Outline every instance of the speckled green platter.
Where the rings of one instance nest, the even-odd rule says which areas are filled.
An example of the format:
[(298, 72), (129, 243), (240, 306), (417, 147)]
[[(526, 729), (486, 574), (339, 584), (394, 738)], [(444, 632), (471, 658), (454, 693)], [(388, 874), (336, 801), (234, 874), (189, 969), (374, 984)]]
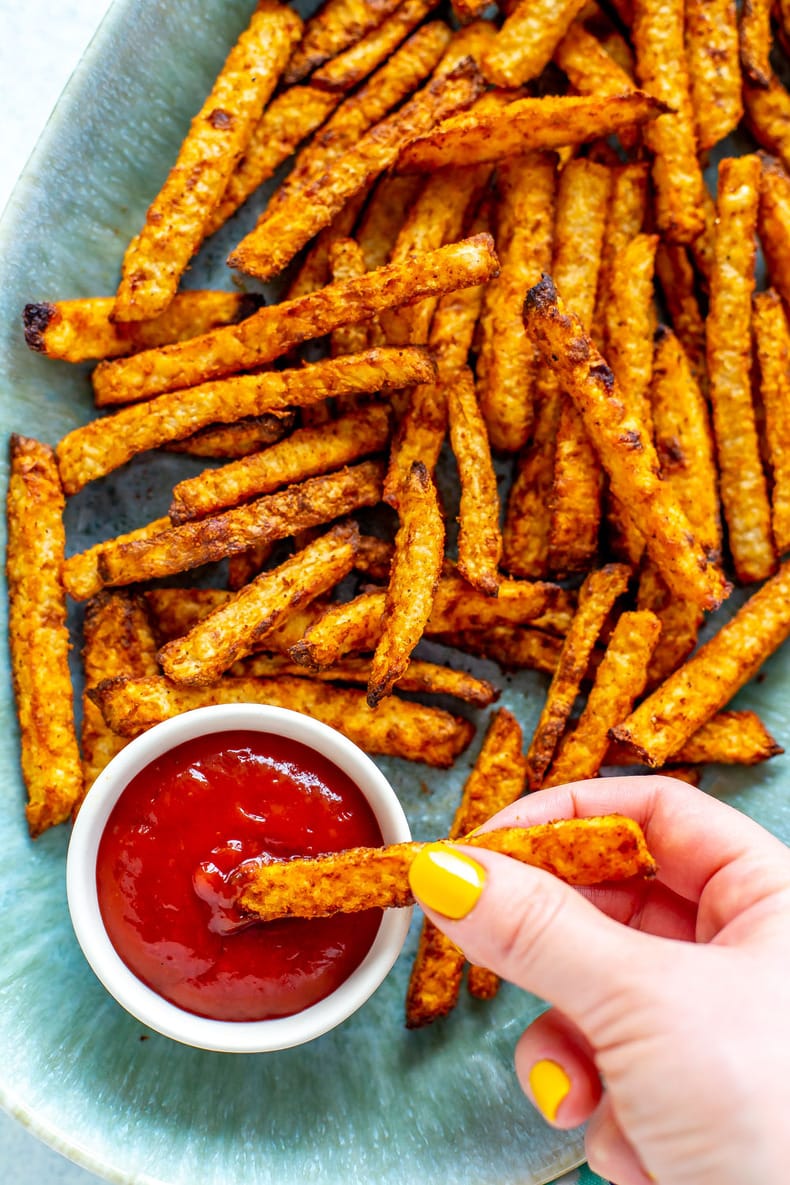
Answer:
[[(62, 826), (33, 843), (27, 837), (8, 661), (5, 650), (0, 659), (0, 1102), (39, 1136), (77, 1162), (117, 1182), (177, 1185), (270, 1185), (428, 1182), (443, 1185), (540, 1185), (580, 1162), (581, 1136), (551, 1131), (523, 1100), (512, 1067), (512, 1050), (522, 1029), (541, 1009), (541, 1003), (507, 986), (489, 1006), (463, 998), (452, 1016), (429, 1030), (408, 1034), (403, 1027), (403, 1000), (417, 929), (385, 985), (355, 1017), (311, 1046), (276, 1054), (249, 1056), (211, 1054), (180, 1046), (143, 1029), (106, 994), (81, 956), (68, 921), (64, 879), (68, 830)], [(92, 412), (87, 369), (50, 362), (26, 351), (19, 317), (24, 302), (113, 292), (124, 248), (165, 176), (188, 123), (252, 8), (252, 0), (118, 0), (71, 81), (10, 203), (0, 233), (0, 314), (2, 465), (5, 476), (7, 434), (15, 429), (53, 443)], [(186, 458), (148, 455), (70, 501), (67, 513), (69, 548), (72, 552), (164, 513), (173, 482), (190, 468)], [(444, 833), (480, 739), (449, 774), (397, 761), (382, 762), (420, 839)], [(708, 774), (708, 788), (759, 819), (786, 840), (790, 835), (790, 780), (786, 758), (754, 770)], [(782, 652), (738, 701), (758, 709), (781, 742), (790, 742), (790, 656)], [(502, 700), (529, 730), (537, 718), (546, 680), (529, 672), (509, 680), (490, 664), (476, 665), (502, 687)], [(246, 210), (211, 243), (186, 278), (189, 286), (233, 284), (222, 260), (256, 212)], [(72, 620), (76, 652), (80, 644), (80, 616)]]

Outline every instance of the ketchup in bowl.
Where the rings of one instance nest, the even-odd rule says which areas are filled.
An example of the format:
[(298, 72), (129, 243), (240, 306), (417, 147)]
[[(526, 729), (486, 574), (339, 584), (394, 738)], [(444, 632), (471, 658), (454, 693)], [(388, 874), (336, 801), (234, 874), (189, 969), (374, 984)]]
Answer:
[(226, 878), (242, 861), (255, 857), (287, 858), (382, 842), (382, 833), (369, 803), (350, 777), (323, 755), (293, 739), (256, 731), (234, 730), (195, 737), (160, 755), (129, 781), (112, 810), (99, 843), (96, 876), (100, 912), (110, 940), (124, 963), (138, 978), (171, 1003), (194, 1014), (218, 1020), (253, 1021), (292, 1015), (326, 998), (358, 968), (373, 943), (382, 917), (379, 910), (312, 920), (292, 919), (262, 923), (237, 914)]

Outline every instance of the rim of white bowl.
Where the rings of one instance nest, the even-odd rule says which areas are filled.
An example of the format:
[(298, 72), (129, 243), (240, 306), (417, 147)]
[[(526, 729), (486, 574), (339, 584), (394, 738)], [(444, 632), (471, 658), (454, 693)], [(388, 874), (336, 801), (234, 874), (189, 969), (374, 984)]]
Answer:
[(292, 1016), (256, 1021), (222, 1021), (194, 1015), (171, 1003), (143, 983), (123, 962), (109, 939), (100, 913), (96, 883), (96, 861), (100, 839), (113, 807), (130, 781), (159, 755), (198, 736), (241, 729), (267, 733), (297, 741), (327, 757), (353, 780), (370, 804), (386, 844), (411, 840), (409, 825), (395, 791), (375, 763), (357, 745), (329, 726), (290, 709), (251, 704), (207, 706), (188, 711), (152, 727), (119, 752), (97, 778), (78, 814), (69, 844), (67, 864), (67, 895), (72, 924), (85, 957), (104, 987), (131, 1015), (154, 1030), (183, 1044), (220, 1052), (270, 1052), (290, 1048), (315, 1039), (343, 1022), (364, 1004), (384, 980), (401, 951), (411, 920), (412, 909), (386, 909), (374, 941), (363, 961), (330, 996)]

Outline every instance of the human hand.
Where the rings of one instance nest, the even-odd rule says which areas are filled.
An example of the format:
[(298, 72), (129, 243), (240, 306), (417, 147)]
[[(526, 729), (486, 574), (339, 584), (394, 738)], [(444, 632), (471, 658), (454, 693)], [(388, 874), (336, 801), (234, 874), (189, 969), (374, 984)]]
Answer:
[(498, 814), (484, 828), (533, 825), (555, 819), (621, 813), (639, 821), (659, 867), (657, 879), (576, 891), (547, 873), (484, 850), (457, 845), (448, 859), (430, 844), (412, 865), (411, 886), (427, 915), (477, 963), (554, 1005), (525, 1030), (516, 1048), (516, 1070), (524, 1091), (555, 1126), (568, 1129), (589, 1120), (585, 1145), (592, 1170), (621, 1185), (785, 1185), (790, 1170), (790, 854), (783, 844), (736, 810), (676, 780), (662, 777), (625, 777), (582, 782), (529, 795)]

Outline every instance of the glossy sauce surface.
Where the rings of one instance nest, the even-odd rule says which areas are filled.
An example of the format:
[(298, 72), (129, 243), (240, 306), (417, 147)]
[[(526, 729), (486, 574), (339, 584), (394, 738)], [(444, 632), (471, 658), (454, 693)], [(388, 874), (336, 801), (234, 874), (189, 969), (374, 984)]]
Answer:
[(238, 915), (226, 877), (243, 860), (258, 856), (284, 858), (382, 842), (381, 832), (369, 805), (352, 780), (330, 761), (303, 744), (263, 733), (237, 731), (218, 733), (186, 742), (151, 763), (130, 782), (113, 810), (100, 842), (97, 864), (98, 901), (110, 939), (127, 966), (150, 987), (185, 1010), (215, 1019), (247, 1021), (294, 1014), (328, 996), (362, 962), (377, 933), (381, 910), (314, 920), (292, 919), (260, 924)]

